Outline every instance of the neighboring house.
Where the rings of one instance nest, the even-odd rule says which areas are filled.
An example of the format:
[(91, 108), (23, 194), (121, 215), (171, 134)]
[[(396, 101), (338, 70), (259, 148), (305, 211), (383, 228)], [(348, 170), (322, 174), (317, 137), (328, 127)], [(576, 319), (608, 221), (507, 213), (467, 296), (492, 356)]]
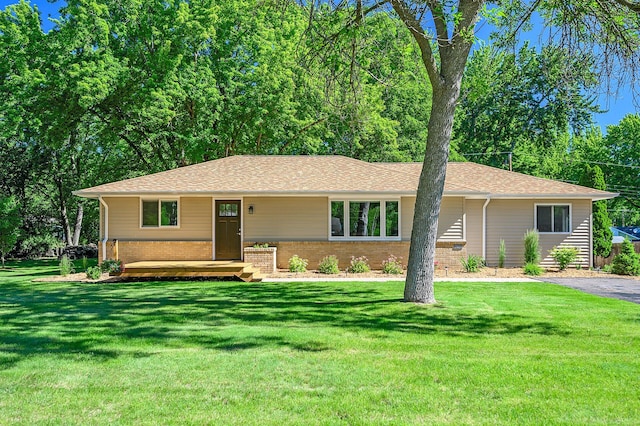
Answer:
[[(126, 263), (143, 260), (203, 260), (242, 259), (244, 248), (263, 241), (277, 246), (277, 267), (286, 268), (288, 259), (295, 254), (308, 259), (312, 268), (326, 255), (337, 255), (343, 269), (353, 256), (367, 256), (375, 269), (392, 254), (406, 262), (408, 257), (416, 192), (422, 163), (370, 163), (340, 156), (233, 156), (141, 177), (106, 184), (74, 192), (77, 196), (100, 199), (100, 258), (105, 259), (115, 256), (113, 240), (117, 240), (118, 257)], [(460, 258), (469, 254), (481, 255), (491, 265), (497, 265), (499, 241), (506, 240), (506, 266), (521, 266), (523, 262), (523, 235), (530, 229), (539, 229), (543, 264), (553, 264), (548, 252), (555, 245), (566, 244), (578, 247), (583, 266), (591, 266), (591, 201), (614, 198), (617, 194), (507, 171), (473, 163), (449, 163), (439, 222), (436, 255), (438, 266), (458, 266)]]

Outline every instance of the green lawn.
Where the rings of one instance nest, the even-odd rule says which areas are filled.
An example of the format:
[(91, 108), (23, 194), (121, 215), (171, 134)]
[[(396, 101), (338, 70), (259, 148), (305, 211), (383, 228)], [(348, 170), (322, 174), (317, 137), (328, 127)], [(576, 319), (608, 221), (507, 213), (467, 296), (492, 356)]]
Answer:
[(32, 283), (33, 277), (57, 273), (55, 262), (10, 263), (14, 270), (0, 272), (0, 424), (180, 424), (588, 424), (640, 424), (640, 305), (592, 296), (551, 284), (461, 283), (436, 283), (437, 306), (425, 307), (400, 302), (403, 283), (321, 283), (159, 282), (104, 284)]

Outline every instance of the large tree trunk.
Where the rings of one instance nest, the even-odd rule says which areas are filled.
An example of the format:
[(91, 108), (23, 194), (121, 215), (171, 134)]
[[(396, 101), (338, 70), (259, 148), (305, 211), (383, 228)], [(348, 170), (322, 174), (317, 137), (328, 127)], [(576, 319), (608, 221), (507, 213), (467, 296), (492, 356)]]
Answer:
[(456, 103), (459, 95), (461, 78), (451, 84), (444, 84), (439, 88), (434, 87), (432, 108), (428, 126), (427, 146), (416, 198), (411, 243), (404, 294), (404, 301), (424, 303), (435, 303), (435, 299), (433, 281), (438, 222), (445, 178)]
[(76, 246), (79, 245), (79, 241), (80, 237), (82, 224), (83, 220), (83, 203), (82, 201), (78, 203), (76, 221), (74, 229), (72, 245)]

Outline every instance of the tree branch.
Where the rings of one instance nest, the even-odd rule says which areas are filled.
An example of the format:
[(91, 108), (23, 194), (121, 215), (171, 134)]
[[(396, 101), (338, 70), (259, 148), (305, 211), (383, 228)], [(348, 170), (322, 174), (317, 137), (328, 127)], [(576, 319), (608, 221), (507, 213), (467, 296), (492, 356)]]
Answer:
[(625, 0), (613, 0), (620, 5), (625, 7), (634, 12), (640, 14), (640, 2), (629, 1)]
[(441, 75), (431, 46), (429, 37), (403, 0), (390, 0), (394, 10), (405, 24), (415, 39), (420, 49), (423, 61), (430, 79), (432, 86), (440, 86), (444, 81)]

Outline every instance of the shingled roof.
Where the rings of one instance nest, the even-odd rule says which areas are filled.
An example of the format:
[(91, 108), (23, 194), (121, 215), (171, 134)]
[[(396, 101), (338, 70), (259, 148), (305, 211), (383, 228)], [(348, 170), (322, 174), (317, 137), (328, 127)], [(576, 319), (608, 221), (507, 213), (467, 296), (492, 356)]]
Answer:
[[(422, 163), (370, 163), (342, 156), (233, 156), (135, 178), (105, 184), (77, 191), (75, 195), (91, 198), (102, 196), (164, 194), (212, 194), (217, 193), (246, 195), (250, 194), (261, 195), (349, 194), (358, 193), (367, 194), (412, 195), (416, 192)], [(616, 194), (556, 181), (544, 179), (471, 163), (449, 163), (445, 187), (445, 195), (460, 195), (484, 197), (545, 197), (606, 199), (613, 198)]]

